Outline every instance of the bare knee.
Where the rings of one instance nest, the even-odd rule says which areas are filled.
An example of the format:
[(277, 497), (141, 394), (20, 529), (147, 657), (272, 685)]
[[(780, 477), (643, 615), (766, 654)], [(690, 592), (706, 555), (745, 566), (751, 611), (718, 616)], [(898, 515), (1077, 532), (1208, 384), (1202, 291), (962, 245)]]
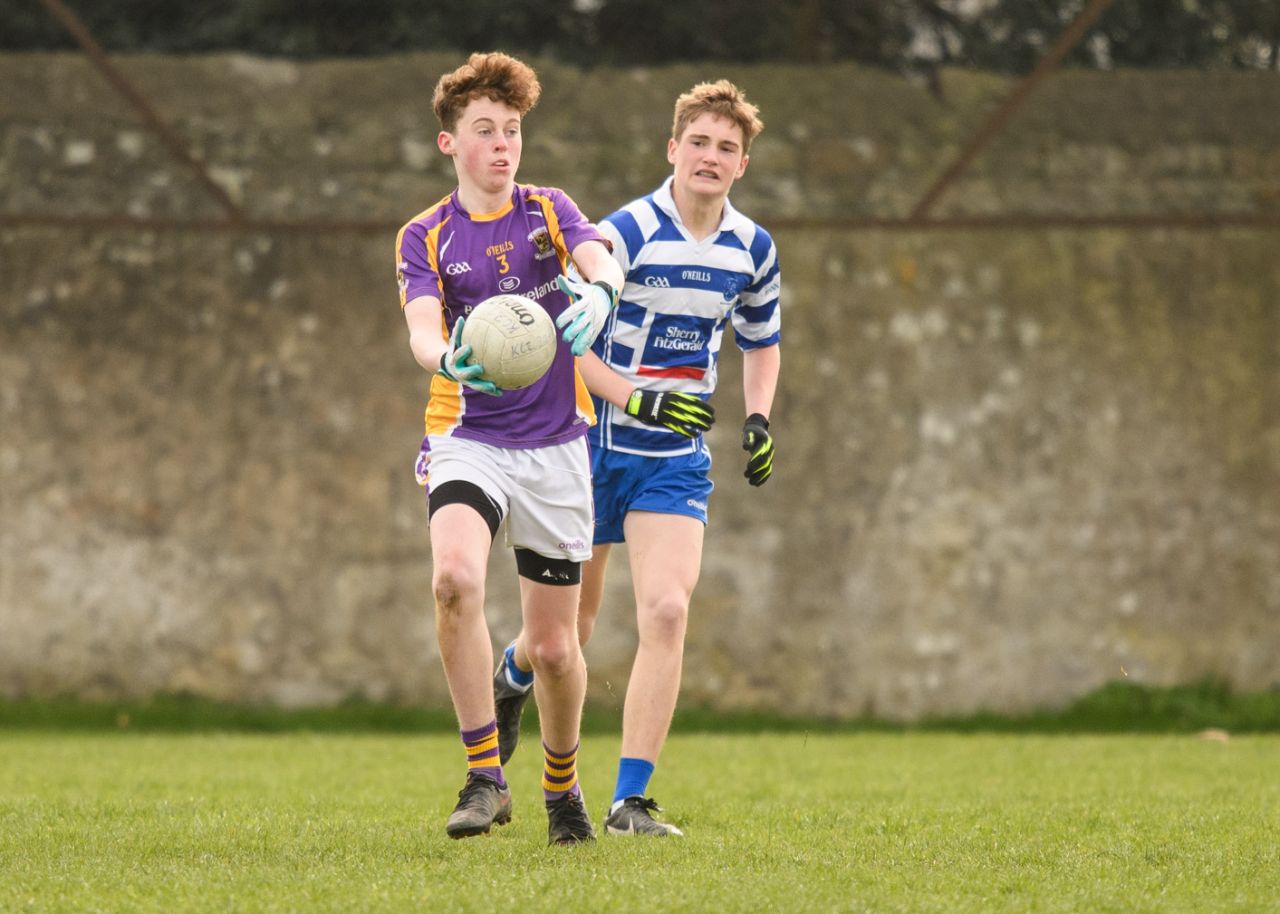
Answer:
[(580, 615), (577, 622), (578, 643), (581, 647), (585, 647), (592, 635), (595, 627), (596, 616), (588, 616)]
[(437, 614), (453, 616), (462, 613), (483, 591), (483, 576), (462, 565), (444, 563), (436, 568), (433, 578), (433, 591)]
[(682, 645), (687, 625), (688, 611), (688, 602), (681, 594), (674, 594), (660, 598), (645, 608), (639, 621), (640, 635), (645, 641), (667, 647), (677, 647)]
[(552, 636), (543, 636), (532, 641), (526, 645), (530, 661), (538, 675), (556, 678), (568, 675), (581, 664), (581, 651), (574, 633), (557, 634)]

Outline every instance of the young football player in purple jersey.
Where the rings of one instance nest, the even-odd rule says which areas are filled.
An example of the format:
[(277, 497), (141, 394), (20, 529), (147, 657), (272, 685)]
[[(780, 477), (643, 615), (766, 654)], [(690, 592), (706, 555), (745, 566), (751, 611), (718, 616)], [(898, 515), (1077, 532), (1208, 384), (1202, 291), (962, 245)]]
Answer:
[[(581, 367), (601, 419), (590, 433), (596, 518), (593, 556), (584, 569), (578, 633), (584, 644), (590, 636), (603, 600), (606, 565), (612, 543), (627, 543), (635, 596), (639, 642), (625, 698), (621, 756), (613, 800), (603, 823), (607, 834), (667, 836), (682, 834), (679, 829), (654, 817), (659, 807), (646, 793), (677, 704), (689, 603), (699, 575), (708, 501), (710, 457), (701, 435), (715, 420), (708, 399), (715, 388), (717, 358), (724, 328), (729, 322), (743, 355), (745, 477), (752, 486), (764, 485), (772, 473), (774, 446), (768, 423), (780, 368), (780, 276), (776, 248), (767, 232), (730, 206), (728, 192), (747, 167), (750, 142), (763, 129), (755, 108), (731, 82), (701, 83), (677, 99), (668, 155), (674, 173), (659, 189), (608, 216), (599, 224), (626, 276), (620, 302)], [(528, 628), (507, 649), (494, 677), (501, 758), (508, 758), (518, 740), (521, 711), (534, 677), (528, 656)]]
[[(468, 776), (445, 830), (453, 839), (482, 834), (511, 819), (512, 802), (499, 759), (492, 683), (493, 652), (484, 612), (486, 566), (498, 525), (505, 517), (507, 542), (515, 549), (528, 660), (535, 672), (544, 746), (543, 786), (552, 844), (571, 844), (595, 838), (578, 783), (576, 760), (586, 672), (576, 630), (582, 563), (591, 555), (592, 499), (586, 434), (595, 412), (576, 366), (614, 307), (624, 277), (603, 237), (561, 190), (515, 183), (522, 147), (522, 119), (537, 101), (541, 88), (533, 69), (506, 54), (472, 54), (466, 64), (440, 78), (433, 93), (440, 151), (453, 159), (458, 181), (455, 191), (404, 225), (397, 239), (398, 283), (414, 359), (432, 375), (421, 470), (427, 486), (437, 639), (467, 756)], [(516, 292), (538, 301), (564, 331), (551, 367), (542, 379), (521, 390), (498, 390), (461, 340), (467, 312), (500, 292)], [(584, 281), (566, 277), (571, 262)]]

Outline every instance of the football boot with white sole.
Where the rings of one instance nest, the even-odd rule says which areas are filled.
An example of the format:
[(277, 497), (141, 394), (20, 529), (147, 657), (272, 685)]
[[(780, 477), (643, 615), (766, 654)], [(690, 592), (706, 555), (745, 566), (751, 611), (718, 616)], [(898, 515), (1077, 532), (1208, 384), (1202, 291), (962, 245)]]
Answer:
[(652, 814), (662, 810), (653, 799), (634, 796), (627, 798), (608, 814), (604, 822), (606, 834), (619, 836), (644, 835), (659, 837), (673, 836), (682, 838), (683, 832), (674, 825), (657, 821)]

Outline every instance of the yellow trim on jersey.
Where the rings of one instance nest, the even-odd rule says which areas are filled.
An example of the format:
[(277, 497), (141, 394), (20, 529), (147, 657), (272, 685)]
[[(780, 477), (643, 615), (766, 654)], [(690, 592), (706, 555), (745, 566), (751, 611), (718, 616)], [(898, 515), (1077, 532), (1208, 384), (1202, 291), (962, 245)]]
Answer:
[[(538, 203), (546, 220), (549, 234), (556, 252), (562, 273), (567, 273), (568, 267), (573, 258), (569, 252), (551, 198), (541, 194), (530, 193), (528, 198)], [(590, 425), (595, 425), (597, 420), (591, 395), (578, 369), (576, 358), (574, 368), (576, 409), (579, 416)]]
[(576, 409), (579, 416), (590, 426), (597, 424), (597, 417), (594, 410), (594, 404), (587, 386), (578, 369), (577, 361), (575, 357), (575, 391)]
[(572, 253), (568, 251), (554, 206), (549, 197), (540, 194), (530, 193), (527, 198), (538, 203), (546, 220), (550, 238), (555, 248), (562, 272), (566, 272)]
[(459, 424), (464, 413), (464, 401), (461, 395), (461, 382), (452, 381), (437, 372), (431, 376), (428, 404), (424, 411), (425, 435), (447, 435)]
[[(428, 405), (424, 410), (424, 423), (426, 434), (448, 434), (458, 423), (464, 411), (464, 404), (461, 395), (461, 386), (458, 382), (450, 381), (437, 373), (431, 376)], [(440, 231), (451, 217), (445, 217), (440, 223), (426, 231), (424, 241), (428, 263), (437, 274), (438, 298), (441, 305), (441, 338), (448, 339), (448, 332), (444, 300), (443, 277), (439, 275), (438, 248)], [(396, 243), (397, 271), (404, 260), (402, 254), (405, 233), (409, 226), (431, 217), (437, 210), (451, 202), (452, 193), (410, 219), (398, 232)], [(408, 304), (406, 291), (403, 287), (400, 291), (400, 304), (403, 309)]]
[(506, 204), (498, 210), (493, 212), (480, 214), (468, 213), (468, 217), (473, 221), (478, 222), (484, 222), (495, 221), (506, 215), (514, 209), (514, 191), (512, 196), (508, 198)]
[[(396, 244), (396, 260), (398, 272), (403, 261), (402, 253), (403, 237), (408, 227), (413, 224), (429, 217), (437, 210), (449, 202), (452, 195), (449, 195), (418, 214), (403, 225), (397, 233)], [(399, 293), (402, 310), (407, 304), (406, 288), (401, 287)], [(428, 252), (433, 269), (437, 269), (438, 265), (429, 247)], [(441, 298), (443, 294), (443, 286), (438, 280), (441, 290)], [(448, 221), (446, 217), (441, 224)]]

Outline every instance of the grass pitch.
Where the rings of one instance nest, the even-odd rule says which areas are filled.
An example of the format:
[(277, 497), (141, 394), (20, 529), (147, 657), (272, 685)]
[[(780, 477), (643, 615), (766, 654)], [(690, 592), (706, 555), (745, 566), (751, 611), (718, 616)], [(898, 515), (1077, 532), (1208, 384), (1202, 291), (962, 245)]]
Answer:
[[(651, 788), (688, 836), (684, 840), (607, 839), (579, 848), (547, 848), (534, 739), (522, 746), (508, 772), (516, 796), (515, 821), (487, 838), (449, 841), (442, 829), (463, 777), (462, 748), (453, 734), (0, 732), (0, 912), (570, 911), (1280, 912), (1280, 735), (1252, 735), (1218, 742), (1187, 735), (1024, 735), (916, 732), (674, 734)], [(617, 736), (587, 735), (580, 759), (588, 803), (597, 822), (610, 795), (618, 746)]]

